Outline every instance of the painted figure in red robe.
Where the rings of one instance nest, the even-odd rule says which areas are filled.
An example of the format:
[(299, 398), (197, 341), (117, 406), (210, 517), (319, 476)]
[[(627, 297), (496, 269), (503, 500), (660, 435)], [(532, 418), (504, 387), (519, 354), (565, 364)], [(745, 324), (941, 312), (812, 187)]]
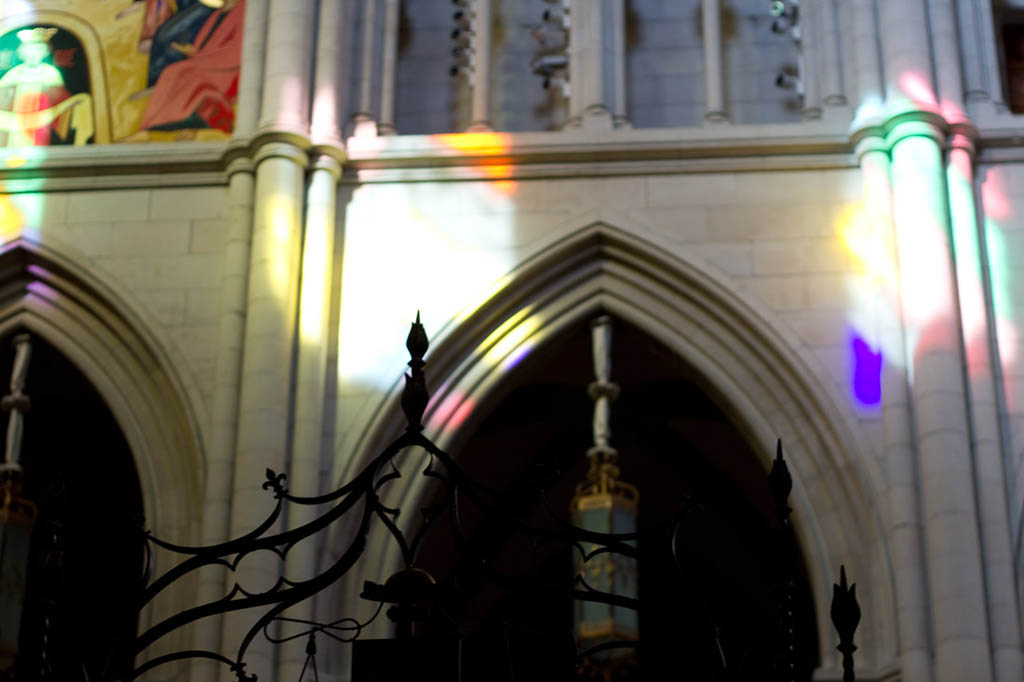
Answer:
[(245, 0), (224, 0), (223, 5), (207, 18), (192, 44), (173, 43), (172, 46), (187, 57), (183, 60), (168, 66), (160, 73), (140, 124), (140, 132), (156, 130), (189, 130), (213, 128), (229, 133), (233, 130), (234, 116), (233, 105), (237, 92), (244, 18)]
[(13, 125), (0, 127), (8, 134), (7, 146), (45, 146), (50, 144), (52, 131), (66, 135), (66, 115), (59, 122), (65, 125), (55, 128), (49, 119), (39, 121), (39, 125), (27, 123), (32, 119), (31, 114), (45, 111), (70, 97), (59, 70), (51, 64), (42, 61), (52, 52), (49, 41), (57, 32), (57, 28), (36, 28), (19, 31), (17, 35), (21, 43), (16, 51), (22, 63), (6, 72), (0, 80), (0, 101), (10, 100), (9, 106), (0, 106), (15, 113)]

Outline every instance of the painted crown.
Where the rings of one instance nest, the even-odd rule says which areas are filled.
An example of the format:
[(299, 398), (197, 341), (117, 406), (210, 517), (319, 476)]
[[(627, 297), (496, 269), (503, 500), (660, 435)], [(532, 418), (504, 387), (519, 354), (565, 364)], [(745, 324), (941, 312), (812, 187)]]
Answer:
[(57, 33), (58, 29), (51, 27), (37, 27), (30, 29), (25, 29), (17, 32), (17, 36), (21, 42), (25, 44), (32, 43), (47, 43)]

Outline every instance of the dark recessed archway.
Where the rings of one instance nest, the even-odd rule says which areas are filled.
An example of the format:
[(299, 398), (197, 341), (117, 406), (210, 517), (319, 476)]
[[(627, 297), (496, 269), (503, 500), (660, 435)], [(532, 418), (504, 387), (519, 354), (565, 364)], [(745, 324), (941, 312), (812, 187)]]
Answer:
[[(15, 679), (40, 679), (44, 636), (48, 642), (48, 659), (59, 679), (97, 679), (104, 672), (124, 671), (131, 662), (129, 654), (111, 649), (116, 640), (134, 637), (137, 621), (134, 593), (141, 575), (142, 547), (138, 530), (143, 510), (140, 485), (131, 451), (107, 405), (83, 374), (61, 353), (34, 333), (25, 390), (32, 404), (25, 418), (21, 461), (24, 471), (23, 495), (37, 505), (38, 513), (30, 553), (28, 580)], [(14, 356), (11, 334), (0, 340), (0, 374), (5, 394)], [(60, 535), (63, 552), (58, 571), (47, 570), (45, 560), (55, 531)]]
[[(772, 588), (770, 534), (772, 518), (767, 472), (733, 424), (709, 398), (690, 369), (669, 350), (638, 329), (617, 319), (614, 324), (612, 377), (623, 389), (612, 411), (612, 442), (620, 452), (622, 478), (640, 488), (640, 527), (641, 671), (686, 670), (689, 679), (719, 679), (723, 677), (714, 626), (730, 667), (747, 666), (754, 680), (764, 649), (771, 646), (776, 627), (776, 596)], [(504, 382), (490, 410), (452, 454), (473, 478), (495, 487), (510, 487), (533, 475), (538, 463), (560, 472), (547, 500), (553, 509), (568, 512), (569, 502), (587, 467), (585, 452), (592, 442), (591, 424), (593, 405), (585, 390), (593, 378), (589, 325), (580, 325), (540, 348), (517, 365)], [(451, 607), (462, 620), (477, 623), (499, 620), (506, 615), (529, 619), (553, 635), (572, 632), (571, 605), (539, 595), (535, 600), (514, 599), (495, 586), (481, 583)], [(510, 536), (498, 554), (503, 565), (513, 572), (539, 571), (555, 579), (571, 571), (571, 559), (557, 548), (536, 550)], [(801, 680), (809, 680), (819, 658), (813, 603), (803, 560), (795, 555)], [(444, 583), (454, 576), (455, 551), (443, 523), (432, 530), (417, 563)], [(689, 515), (679, 536), (683, 574), (670, 554), (667, 531), (686, 506), (687, 495), (703, 508)], [(538, 666), (516, 679), (543, 679), (544, 654), (536, 648), (534, 662)]]

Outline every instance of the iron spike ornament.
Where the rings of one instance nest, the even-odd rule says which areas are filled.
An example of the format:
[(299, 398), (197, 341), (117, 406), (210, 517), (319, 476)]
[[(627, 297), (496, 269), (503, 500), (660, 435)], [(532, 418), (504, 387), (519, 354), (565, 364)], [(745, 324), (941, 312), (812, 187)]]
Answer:
[(424, 328), (420, 321), (420, 313), (417, 311), (416, 320), (412, 324), (406, 342), (406, 346), (410, 354), (411, 358), (408, 364), (411, 369), (411, 374), (405, 374), (405, 385), (401, 398), (401, 405), (408, 422), (408, 429), (419, 431), (423, 430), (422, 417), (429, 400), (429, 396), (423, 371), (425, 364), (423, 358), (429, 347), (428, 339)]
[(773, 462), (769, 477), (769, 482), (778, 522), (783, 525), (788, 523), (788, 516), (792, 510), (788, 505), (788, 498), (792, 489), (792, 478), (787, 465), (783, 457), (783, 450), (781, 438), (777, 440), (776, 458)]
[(848, 585), (844, 565), (840, 567), (840, 584), (833, 584), (833, 596), (830, 612), (831, 619), (839, 637), (839, 643), (836, 648), (842, 653), (843, 675), (843, 682), (855, 682), (853, 654), (857, 648), (853, 641), (854, 635), (860, 620), (861, 612), (856, 596), (856, 583)]

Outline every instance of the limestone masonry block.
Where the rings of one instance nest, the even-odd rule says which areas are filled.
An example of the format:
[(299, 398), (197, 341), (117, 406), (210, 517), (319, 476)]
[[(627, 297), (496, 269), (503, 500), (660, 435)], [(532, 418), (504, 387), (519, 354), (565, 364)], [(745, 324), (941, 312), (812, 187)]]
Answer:
[(111, 225), (111, 254), (128, 256), (145, 255), (164, 256), (187, 253), (190, 227), (188, 221), (178, 220), (179, 221), (116, 222)]
[(148, 214), (151, 194), (149, 190), (112, 190), (76, 192), (70, 196), (68, 207), (68, 222), (115, 221), (119, 220), (134, 221), (145, 220)]
[(215, 218), (224, 215), (226, 211), (226, 190), (221, 187), (191, 187), (189, 188), (173, 188), (154, 190), (149, 215), (152, 219), (176, 219)]

